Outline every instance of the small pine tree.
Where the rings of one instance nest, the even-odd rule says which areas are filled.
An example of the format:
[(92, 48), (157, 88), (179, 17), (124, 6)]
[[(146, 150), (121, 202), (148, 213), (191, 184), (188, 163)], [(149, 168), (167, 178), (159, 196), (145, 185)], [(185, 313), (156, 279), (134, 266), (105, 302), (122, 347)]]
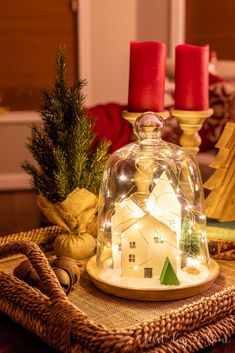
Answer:
[(200, 252), (200, 244), (195, 227), (195, 226), (191, 224), (189, 216), (185, 216), (182, 225), (181, 231), (180, 248), (182, 252), (188, 255), (197, 256)]
[(40, 125), (33, 125), (27, 147), (37, 163), (37, 166), (27, 161), (22, 163), (22, 168), (32, 176), (34, 189), (37, 193), (42, 195), (53, 203), (60, 202), (66, 199), (67, 195), (71, 193), (76, 187), (87, 189), (97, 195), (100, 183), (101, 176), (107, 156), (109, 144), (107, 141), (103, 141), (98, 144), (94, 145), (94, 140), (95, 136), (92, 130), (92, 125), (91, 120), (87, 117), (84, 105), (85, 98), (81, 92), (86, 83), (83, 79), (74, 84), (71, 88), (67, 88), (67, 79), (65, 53), (65, 48), (59, 48), (57, 55), (57, 61), (55, 87), (50, 91), (44, 92), (44, 101), (41, 112), (42, 122)]

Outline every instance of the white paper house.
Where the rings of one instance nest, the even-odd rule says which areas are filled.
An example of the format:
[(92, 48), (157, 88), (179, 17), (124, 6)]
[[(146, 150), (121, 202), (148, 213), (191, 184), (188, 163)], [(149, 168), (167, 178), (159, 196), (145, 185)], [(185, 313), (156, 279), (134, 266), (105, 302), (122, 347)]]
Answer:
[(113, 267), (121, 269), (122, 276), (129, 276), (151, 278), (160, 276), (166, 257), (170, 259), (173, 268), (177, 271), (178, 266), (177, 259), (177, 254), (178, 240), (181, 222), (181, 205), (167, 177), (165, 171), (155, 183), (155, 186), (144, 206), (141, 208), (133, 199), (128, 198), (116, 205), (114, 214), (112, 218), (112, 238), (113, 260)]
[(159, 178), (155, 181), (155, 185), (148, 199), (147, 203), (147, 207), (151, 215), (163, 223), (168, 226), (177, 233), (177, 242), (179, 242), (181, 229), (181, 205), (173, 188), (165, 172), (163, 172)]
[(159, 277), (161, 273), (166, 257), (169, 258), (175, 270), (176, 270), (176, 233), (167, 226), (157, 220), (149, 214), (148, 214), (143, 217), (135, 224), (134, 224), (123, 232), (121, 240), (121, 272), (123, 276), (130, 276), (146, 278)]
[(121, 240), (123, 232), (134, 224), (141, 218), (146, 214), (130, 197), (116, 204), (115, 208), (115, 212), (112, 217), (111, 224), (112, 242), (113, 264), (113, 268), (117, 268), (121, 267)]

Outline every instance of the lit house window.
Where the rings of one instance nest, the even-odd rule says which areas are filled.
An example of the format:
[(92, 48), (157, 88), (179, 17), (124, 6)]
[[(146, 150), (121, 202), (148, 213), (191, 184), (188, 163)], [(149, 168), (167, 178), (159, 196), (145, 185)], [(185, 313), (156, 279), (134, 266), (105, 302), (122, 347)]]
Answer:
[(152, 278), (152, 268), (144, 268), (144, 278)]
[(136, 242), (129, 242), (130, 249), (131, 248), (133, 248), (131, 249), (136, 248)]
[(129, 254), (129, 262), (135, 262), (135, 254)]

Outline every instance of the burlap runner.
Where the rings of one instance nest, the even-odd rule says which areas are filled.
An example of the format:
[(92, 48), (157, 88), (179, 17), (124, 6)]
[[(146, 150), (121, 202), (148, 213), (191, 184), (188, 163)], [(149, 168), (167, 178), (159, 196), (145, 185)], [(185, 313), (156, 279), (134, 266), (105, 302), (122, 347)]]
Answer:
[(95, 287), (91, 281), (88, 274), (84, 271), (81, 277), (80, 283), (69, 296), (69, 300), (87, 314), (88, 318), (99, 324), (106, 326), (107, 328), (114, 329), (135, 325), (144, 321), (150, 321), (157, 318), (162, 315), (185, 305), (191, 304), (199, 300), (204, 297), (208, 297), (208, 301), (212, 295), (221, 291), (235, 284), (235, 263), (231, 261), (219, 261), (219, 264), (222, 271), (215, 283), (211, 288), (199, 295), (180, 300), (161, 302), (152, 302), (134, 301), (120, 298), (104, 293)]
[[(221, 260), (218, 261), (221, 271), (219, 276), (212, 287), (199, 295), (184, 299), (172, 301), (158, 302), (146, 302), (119, 298), (105, 293), (95, 287), (85, 269), (85, 264), (83, 267), (80, 282), (69, 295), (68, 299), (87, 315), (89, 319), (94, 321), (97, 324), (103, 325), (109, 329), (118, 329), (135, 325), (144, 321), (150, 321), (159, 317), (164, 314), (168, 313), (185, 305), (191, 304), (207, 296), (209, 302), (211, 296), (224, 290), (235, 284), (235, 261), (225, 261)], [(14, 267), (24, 258), (20, 257), (20, 258), (0, 262), (0, 268), (12, 275)]]

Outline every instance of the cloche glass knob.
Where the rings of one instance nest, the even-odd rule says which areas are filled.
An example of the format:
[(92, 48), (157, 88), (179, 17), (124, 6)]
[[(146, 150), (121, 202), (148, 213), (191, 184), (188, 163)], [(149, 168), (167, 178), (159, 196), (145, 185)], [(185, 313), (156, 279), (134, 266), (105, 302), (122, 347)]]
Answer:
[(148, 139), (152, 139), (154, 140), (160, 138), (162, 133), (163, 127), (163, 119), (158, 115), (152, 112), (146, 112), (137, 118), (135, 124), (135, 129), (136, 133), (140, 140)]

